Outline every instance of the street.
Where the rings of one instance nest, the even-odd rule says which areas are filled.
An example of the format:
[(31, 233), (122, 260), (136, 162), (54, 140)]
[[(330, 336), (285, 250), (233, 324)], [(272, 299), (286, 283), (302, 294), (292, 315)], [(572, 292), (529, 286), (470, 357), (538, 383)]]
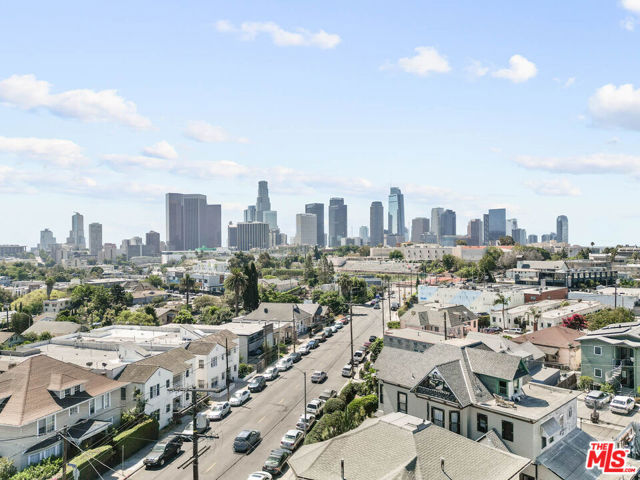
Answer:
[[(234, 407), (231, 414), (219, 422), (212, 422), (208, 434), (216, 434), (218, 438), (199, 439), (199, 450), (209, 446), (199, 459), (200, 479), (215, 479), (244, 480), (252, 472), (260, 470), (270, 451), (279, 447), (280, 440), (287, 430), (294, 428), (298, 419), (304, 412), (304, 379), (303, 372), (307, 372), (307, 401), (314, 399), (326, 388), (338, 390), (349, 380), (341, 376), (341, 369), (350, 359), (350, 324), (340, 330), (290, 369), (268, 384), (264, 391), (253, 394), (251, 399), (242, 407)], [(382, 336), (381, 310), (365, 307), (354, 307), (353, 335), (355, 352), (371, 335)], [(191, 442), (185, 442), (183, 446), (184, 452), (163, 468), (156, 470), (141, 470), (133, 475), (133, 479), (160, 479), (173, 480), (191, 477), (191, 465), (183, 469), (177, 468), (191, 456)], [(236, 434), (245, 429), (255, 429), (261, 432), (263, 440), (250, 455), (235, 454), (232, 447)], [(312, 384), (309, 379), (314, 370), (325, 370), (329, 378), (322, 384)]]

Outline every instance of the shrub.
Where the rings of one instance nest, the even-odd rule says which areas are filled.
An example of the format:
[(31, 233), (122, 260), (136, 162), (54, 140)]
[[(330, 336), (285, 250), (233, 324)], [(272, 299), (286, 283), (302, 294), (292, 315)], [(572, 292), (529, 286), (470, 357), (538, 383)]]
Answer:
[(578, 388), (581, 390), (586, 390), (590, 388), (593, 383), (593, 378), (589, 376), (580, 376), (580, 377), (578, 381)]
[(324, 408), (325, 414), (329, 414), (338, 411), (344, 411), (346, 404), (342, 399), (338, 398), (332, 398), (327, 400)]
[(371, 362), (375, 362), (381, 352), (384, 345), (383, 338), (377, 338), (370, 346), (371, 357)]
[(114, 446), (118, 452), (122, 452), (122, 448), (124, 445), (124, 457), (127, 458), (131, 455), (139, 450), (151, 441), (158, 439), (159, 426), (158, 423), (155, 419), (151, 418), (130, 429), (124, 431), (114, 437)]
[(8, 480), (16, 473), (16, 469), (14, 465), (12, 460), (4, 457), (0, 457), (0, 480)]
[(401, 325), (399, 321), (389, 321), (391, 322), (387, 322), (387, 327), (390, 329), (399, 329)]
[[(105, 445), (94, 449), (87, 450), (70, 460), (69, 463), (75, 464), (80, 474), (80, 480), (90, 480), (98, 477), (100, 472), (105, 471), (108, 467), (103, 464), (108, 465), (114, 456), (115, 454), (112, 446), (108, 445)], [(67, 467), (67, 473), (66, 478), (70, 480), (73, 479), (73, 469)]]
[(356, 398), (349, 403), (347, 407), (347, 415), (359, 424), (365, 418), (373, 415), (378, 407), (378, 399), (376, 394), (372, 394), (362, 397)]
[(355, 384), (349, 381), (343, 388), (340, 392), (339, 397), (345, 404), (349, 404), (355, 397), (357, 393)]
[(612, 384), (608, 383), (604, 383), (601, 387), (601, 391), (611, 394), (615, 394), (615, 388)]
[(62, 464), (62, 459), (50, 457), (34, 465), (32, 465), (26, 468), (12, 477), (11, 480), (36, 480), (52, 478), (60, 469)]
[(245, 363), (240, 363), (238, 373), (239, 378), (243, 378), (253, 371), (253, 367), (252, 366)]

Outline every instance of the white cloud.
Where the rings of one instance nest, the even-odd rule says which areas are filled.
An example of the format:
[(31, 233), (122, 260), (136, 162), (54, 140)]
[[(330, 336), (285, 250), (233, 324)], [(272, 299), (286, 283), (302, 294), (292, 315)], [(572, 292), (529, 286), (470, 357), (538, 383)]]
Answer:
[(634, 13), (636, 13), (640, 14), (640, 0), (621, 0), (621, 4), (623, 8)]
[(215, 126), (203, 121), (191, 121), (187, 126), (184, 132), (184, 136), (200, 142), (209, 143), (234, 142), (237, 143), (248, 143), (248, 139), (241, 137), (233, 137), (220, 126)]
[(175, 163), (171, 160), (143, 155), (111, 154), (106, 154), (101, 157), (112, 169), (118, 170), (132, 168), (164, 169), (173, 168)]
[(489, 73), (489, 67), (485, 66), (480, 61), (474, 60), (466, 67), (467, 72), (469, 72), (472, 76), (477, 77), (482, 77)]
[[(421, 76), (427, 76), (432, 73), (445, 73), (450, 72), (451, 68), (446, 58), (438, 53), (434, 47), (426, 46), (415, 47), (416, 55), (412, 57), (406, 57), (400, 58), (395, 66), (408, 73), (415, 74)], [(385, 69), (392, 67), (392, 65), (384, 65), (380, 68)]]
[(111, 121), (138, 128), (147, 128), (151, 126), (151, 121), (137, 112), (137, 107), (134, 103), (119, 96), (116, 90), (107, 90), (97, 91), (86, 89), (70, 90), (55, 94), (51, 94), (51, 84), (45, 81), (39, 80), (32, 74), (26, 75), (14, 75), (0, 82), (0, 100), (10, 105), (27, 110), (42, 108), (62, 117), (73, 118), (88, 122)]
[(581, 196), (581, 190), (566, 179), (549, 179), (547, 180), (534, 181), (534, 180), (525, 182), (525, 185), (539, 195), (548, 196)]
[(287, 31), (274, 22), (244, 22), (237, 27), (227, 20), (220, 20), (214, 25), (218, 32), (225, 33), (236, 33), (240, 35), (243, 40), (253, 40), (260, 34), (265, 34), (269, 35), (276, 46), (306, 46), (317, 47), (323, 49), (331, 49), (336, 47), (341, 41), (340, 35), (334, 34), (330, 34), (323, 30), (314, 32), (301, 28), (296, 28), (295, 31)]
[(84, 164), (86, 160), (83, 154), (80, 146), (69, 140), (26, 137), (16, 138), (0, 137), (0, 153), (9, 153), (38, 160), (44, 163), (50, 163), (62, 167), (70, 167)]
[(509, 62), (509, 68), (500, 69), (492, 73), (494, 77), (507, 79), (515, 83), (522, 83), (536, 76), (537, 74), (537, 68), (535, 64), (521, 55), (517, 54), (510, 57)]
[(620, 21), (620, 26), (624, 29), (628, 31), (634, 31), (636, 23), (637, 23), (636, 19), (630, 16), (625, 18), (625, 19)]
[(521, 166), (529, 169), (540, 170), (557, 173), (580, 174), (623, 174), (640, 175), (640, 156), (621, 154), (598, 153), (589, 155), (569, 157), (544, 157), (522, 156), (516, 157), (515, 162)]
[(153, 145), (143, 148), (143, 154), (147, 156), (164, 159), (173, 160), (178, 158), (178, 155), (174, 147), (167, 142), (163, 140)]
[(589, 100), (588, 105), (591, 116), (595, 123), (599, 125), (613, 127), (620, 127), (635, 130), (640, 130), (640, 88), (635, 90), (632, 84), (623, 84), (618, 87), (612, 84), (608, 84), (599, 88)]

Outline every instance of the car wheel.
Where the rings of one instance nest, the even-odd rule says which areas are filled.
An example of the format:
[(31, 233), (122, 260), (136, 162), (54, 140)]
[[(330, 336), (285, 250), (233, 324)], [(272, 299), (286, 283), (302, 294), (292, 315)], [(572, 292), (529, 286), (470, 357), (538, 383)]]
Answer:
[(159, 466), (162, 468), (165, 464), (165, 460), (166, 459), (162, 458), (159, 463)]

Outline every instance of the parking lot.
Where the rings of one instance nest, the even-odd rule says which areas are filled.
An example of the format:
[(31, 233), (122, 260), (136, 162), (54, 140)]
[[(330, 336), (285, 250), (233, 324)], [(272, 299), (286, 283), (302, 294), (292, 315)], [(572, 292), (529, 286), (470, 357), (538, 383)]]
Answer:
[(578, 427), (598, 440), (613, 440), (631, 421), (640, 422), (640, 409), (637, 404), (632, 413), (625, 415), (613, 413), (609, 410), (608, 406), (598, 410), (599, 414), (599, 420), (597, 424), (592, 423), (590, 418), (593, 409), (586, 407), (584, 400), (586, 393), (582, 393), (578, 398)]

